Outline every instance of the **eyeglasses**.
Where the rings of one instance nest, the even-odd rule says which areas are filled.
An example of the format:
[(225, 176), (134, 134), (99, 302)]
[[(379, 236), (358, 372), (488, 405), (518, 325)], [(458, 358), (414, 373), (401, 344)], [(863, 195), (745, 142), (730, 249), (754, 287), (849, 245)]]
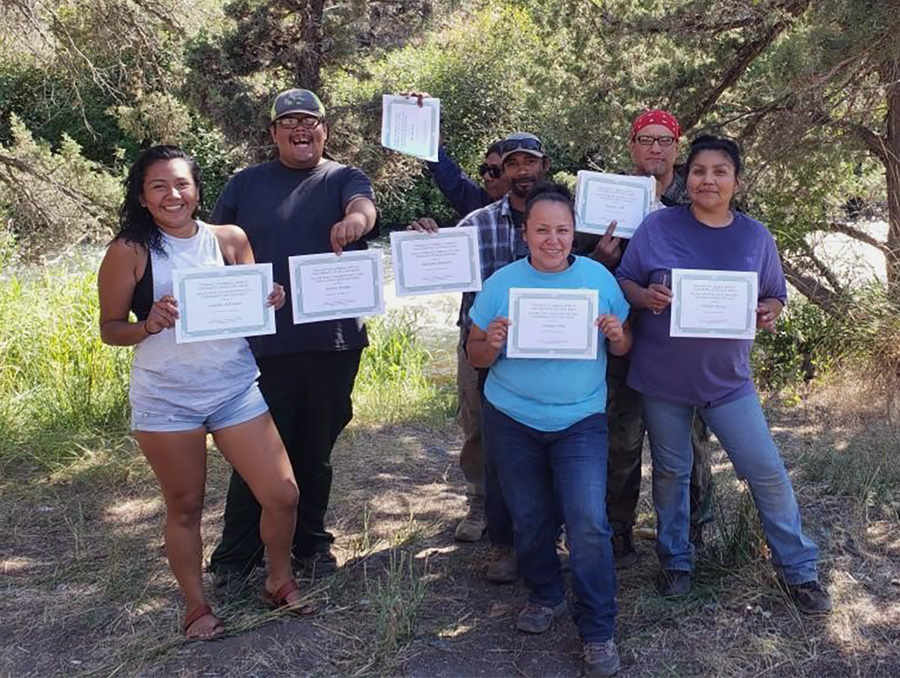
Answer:
[(312, 116), (305, 116), (300, 118), (294, 117), (284, 117), (276, 119), (273, 124), (289, 130), (299, 127), (310, 130), (314, 129), (323, 123), (324, 119)]
[(541, 141), (535, 138), (526, 138), (520, 139), (508, 139), (501, 142), (498, 149), (501, 156), (504, 156), (515, 151), (528, 151), (537, 152), (543, 155), (544, 153)]
[(502, 173), (502, 169), (499, 167), (494, 165), (490, 165), (486, 163), (482, 163), (478, 168), (479, 177), (480, 176), (484, 177), (486, 175), (493, 179), (498, 179)]
[(648, 135), (637, 135), (634, 141), (643, 146), (651, 146), (655, 143), (658, 143), (660, 147), (664, 148), (672, 146), (677, 139), (673, 136), (664, 136), (656, 137)]

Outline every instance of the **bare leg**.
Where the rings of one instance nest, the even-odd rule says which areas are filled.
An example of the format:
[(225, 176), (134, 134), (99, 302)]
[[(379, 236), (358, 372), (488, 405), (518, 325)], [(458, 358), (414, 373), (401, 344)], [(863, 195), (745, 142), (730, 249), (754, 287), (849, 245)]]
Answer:
[[(206, 473), (206, 436), (204, 428), (189, 431), (168, 433), (148, 432), (137, 432), (136, 437), (161, 486), (166, 506), (165, 542), (168, 561), (185, 598), (186, 614), (207, 603), (202, 583), (200, 522), (204, 497)], [(210, 637), (224, 632), (221, 622), (211, 613), (199, 618), (186, 629), (188, 637)]]
[[(274, 593), (287, 582), (293, 579), (291, 564), (291, 549), (296, 520), (296, 508), (299, 494), (290, 463), (278, 432), (270, 415), (266, 413), (244, 423), (218, 430), (213, 434), (217, 445), (222, 453), (248, 485), (261, 506), (260, 534), (267, 550), (269, 574), (265, 586), (270, 593)], [(302, 598), (301, 593), (294, 591), (288, 598), (288, 602), (293, 602)]]

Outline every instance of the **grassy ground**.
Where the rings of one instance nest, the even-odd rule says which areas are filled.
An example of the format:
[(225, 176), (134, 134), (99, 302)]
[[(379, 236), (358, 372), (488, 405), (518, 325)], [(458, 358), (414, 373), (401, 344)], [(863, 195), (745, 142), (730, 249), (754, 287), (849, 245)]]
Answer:
[[(515, 615), (526, 594), (520, 585), (490, 586), (481, 577), (488, 546), (453, 543), (452, 528), (466, 510), (458, 462), (459, 434), (449, 415), (448, 354), (429, 355), (417, 340), (415, 320), (407, 316), (373, 328), (374, 345), (361, 372), (355, 421), (335, 449), (335, 485), (330, 516), (343, 569), (330, 580), (302, 582), (321, 613), (305, 620), (273, 616), (255, 599), (263, 579), (251, 579), (243, 593), (212, 596), (231, 633), (216, 643), (186, 643), (179, 633), (180, 601), (162, 551), (162, 503), (153, 477), (124, 428), (120, 366), (128, 354), (94, 350), (88, 324), (58, 343), (72, 350), (42, 350), (70, 321), (45, 319), (28, 352), (3, 343), (3, 374), (15, 370), (20, 377), (0, 382), (5, 405), (0, 468), (0, 676), (183, 676), (235, 678), (249, 676), (577, 676), (580, 644), (568, 618), (542, 637), (522, 637), (513, 630)], [(837, 381), (803, 396), (790, 408), (771, 402), (772, 427), (794, 479), (806, 527), (822, 549), (822, 577), (834, 597), (837, 611), (826, 619), (801, 619), (776, 586), (747, 493), (720, 451), (714, 462), (718, 514), (698, 569), (695, 592), (676, 603), (659, 600), (651, 586), (657, 569), (650, 537), (638, 543), (642, 562), (620, 575), (618, 639), (626, 676), (900, 676), (900, 489), (896, 403), (889, 392)], [(57, 276), (40, 289), (2, 296), (0, 342), (14, 336), (7, 313), (18, 313), (53, 288), (74, 311), (82, 301), (90, 307), (91, 281), (61, 283)], [(220, 529), (229, 468), (212, 452), (203, 533), (208, 556)], [(74, 357), (83, 377), (64, 389), (53, 379)], [(642, 534), (652, 535), (653, 519), (646, 487), (640, 508)], [(71, 315), (91, 324), (85, 310)]]

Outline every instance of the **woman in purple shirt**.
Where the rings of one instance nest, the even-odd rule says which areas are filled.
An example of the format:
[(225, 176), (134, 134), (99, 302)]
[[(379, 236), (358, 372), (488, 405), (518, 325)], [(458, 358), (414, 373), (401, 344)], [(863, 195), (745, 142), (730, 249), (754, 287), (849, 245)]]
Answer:
[(658, 526), (657, 552), (663, 569), (656, 583), (660, 594), (666, 597), (689, 593), (695, 552), (689, 538), (689, 482), (692, 462), (691, 425), (695, 407), (722, 444), (740, 477), (748, 481), (778, 573), (799, 610), (813, 615), (831, 611), (830, 597), (817, 580), (818, 547), (803, 534), (798, 507), (786, 470), (768, 428), (749, 370), (752, 340), (669, 337), (671, 293), (668, 284), (673, 268), (758, 272), (757, 327), (772, 331), (786, 300), (786, 285), (774, 239), (764, 225), (732, 208), (732, 200), (740, 180), (741, 158), (737, 145), (730, 140), (704, 135), (693, 141), (687, 160), (689, 205), (669, 208), (652, 213), (635, 233), (617, 270), (617, 278), (636, 316), (628, 384), (641, 394), (653, 461), (653, 494)]

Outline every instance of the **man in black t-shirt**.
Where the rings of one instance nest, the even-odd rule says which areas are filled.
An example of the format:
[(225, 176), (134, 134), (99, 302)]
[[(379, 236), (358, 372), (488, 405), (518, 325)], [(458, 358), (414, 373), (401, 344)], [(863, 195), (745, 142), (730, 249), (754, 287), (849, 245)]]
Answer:
[[(351, 395), (363, 348), (368, 344), (364, 325), (358, 318), (293, 325), (288, 256), (364, 249), (377, 220), (371, 184), (363, 172), (322, 157), (328, 133), (324, 107), (314, 92), (295, 88), (278, 94), (270, 113), (270, 132), (278, 151), (278, 159), (239, 171), (227, 184), (211, 216), (213, 224), (236, 223), (247, 233), (258, 263), (272, 263), (275, 280), (283, 284), (289, 298), (276, 315), (277, 333), (250, 339), (260, 370), (259, 384), (288, 453), (300, 491), (292, 553), (302, 570), (312, 576), (332, 573), (337, 565), (330, 549), (333, 537), (323, 526), (332, 484), (331, 452), (336, 439), (352, 417)], [(260, 507), (242, 478), (233, 472), (228, 492), (222, 541), (213, 554), (209, 568), (223, 579), (234, 574), (246, 575), (262, 561), (263, 547), (259, 532)]]

